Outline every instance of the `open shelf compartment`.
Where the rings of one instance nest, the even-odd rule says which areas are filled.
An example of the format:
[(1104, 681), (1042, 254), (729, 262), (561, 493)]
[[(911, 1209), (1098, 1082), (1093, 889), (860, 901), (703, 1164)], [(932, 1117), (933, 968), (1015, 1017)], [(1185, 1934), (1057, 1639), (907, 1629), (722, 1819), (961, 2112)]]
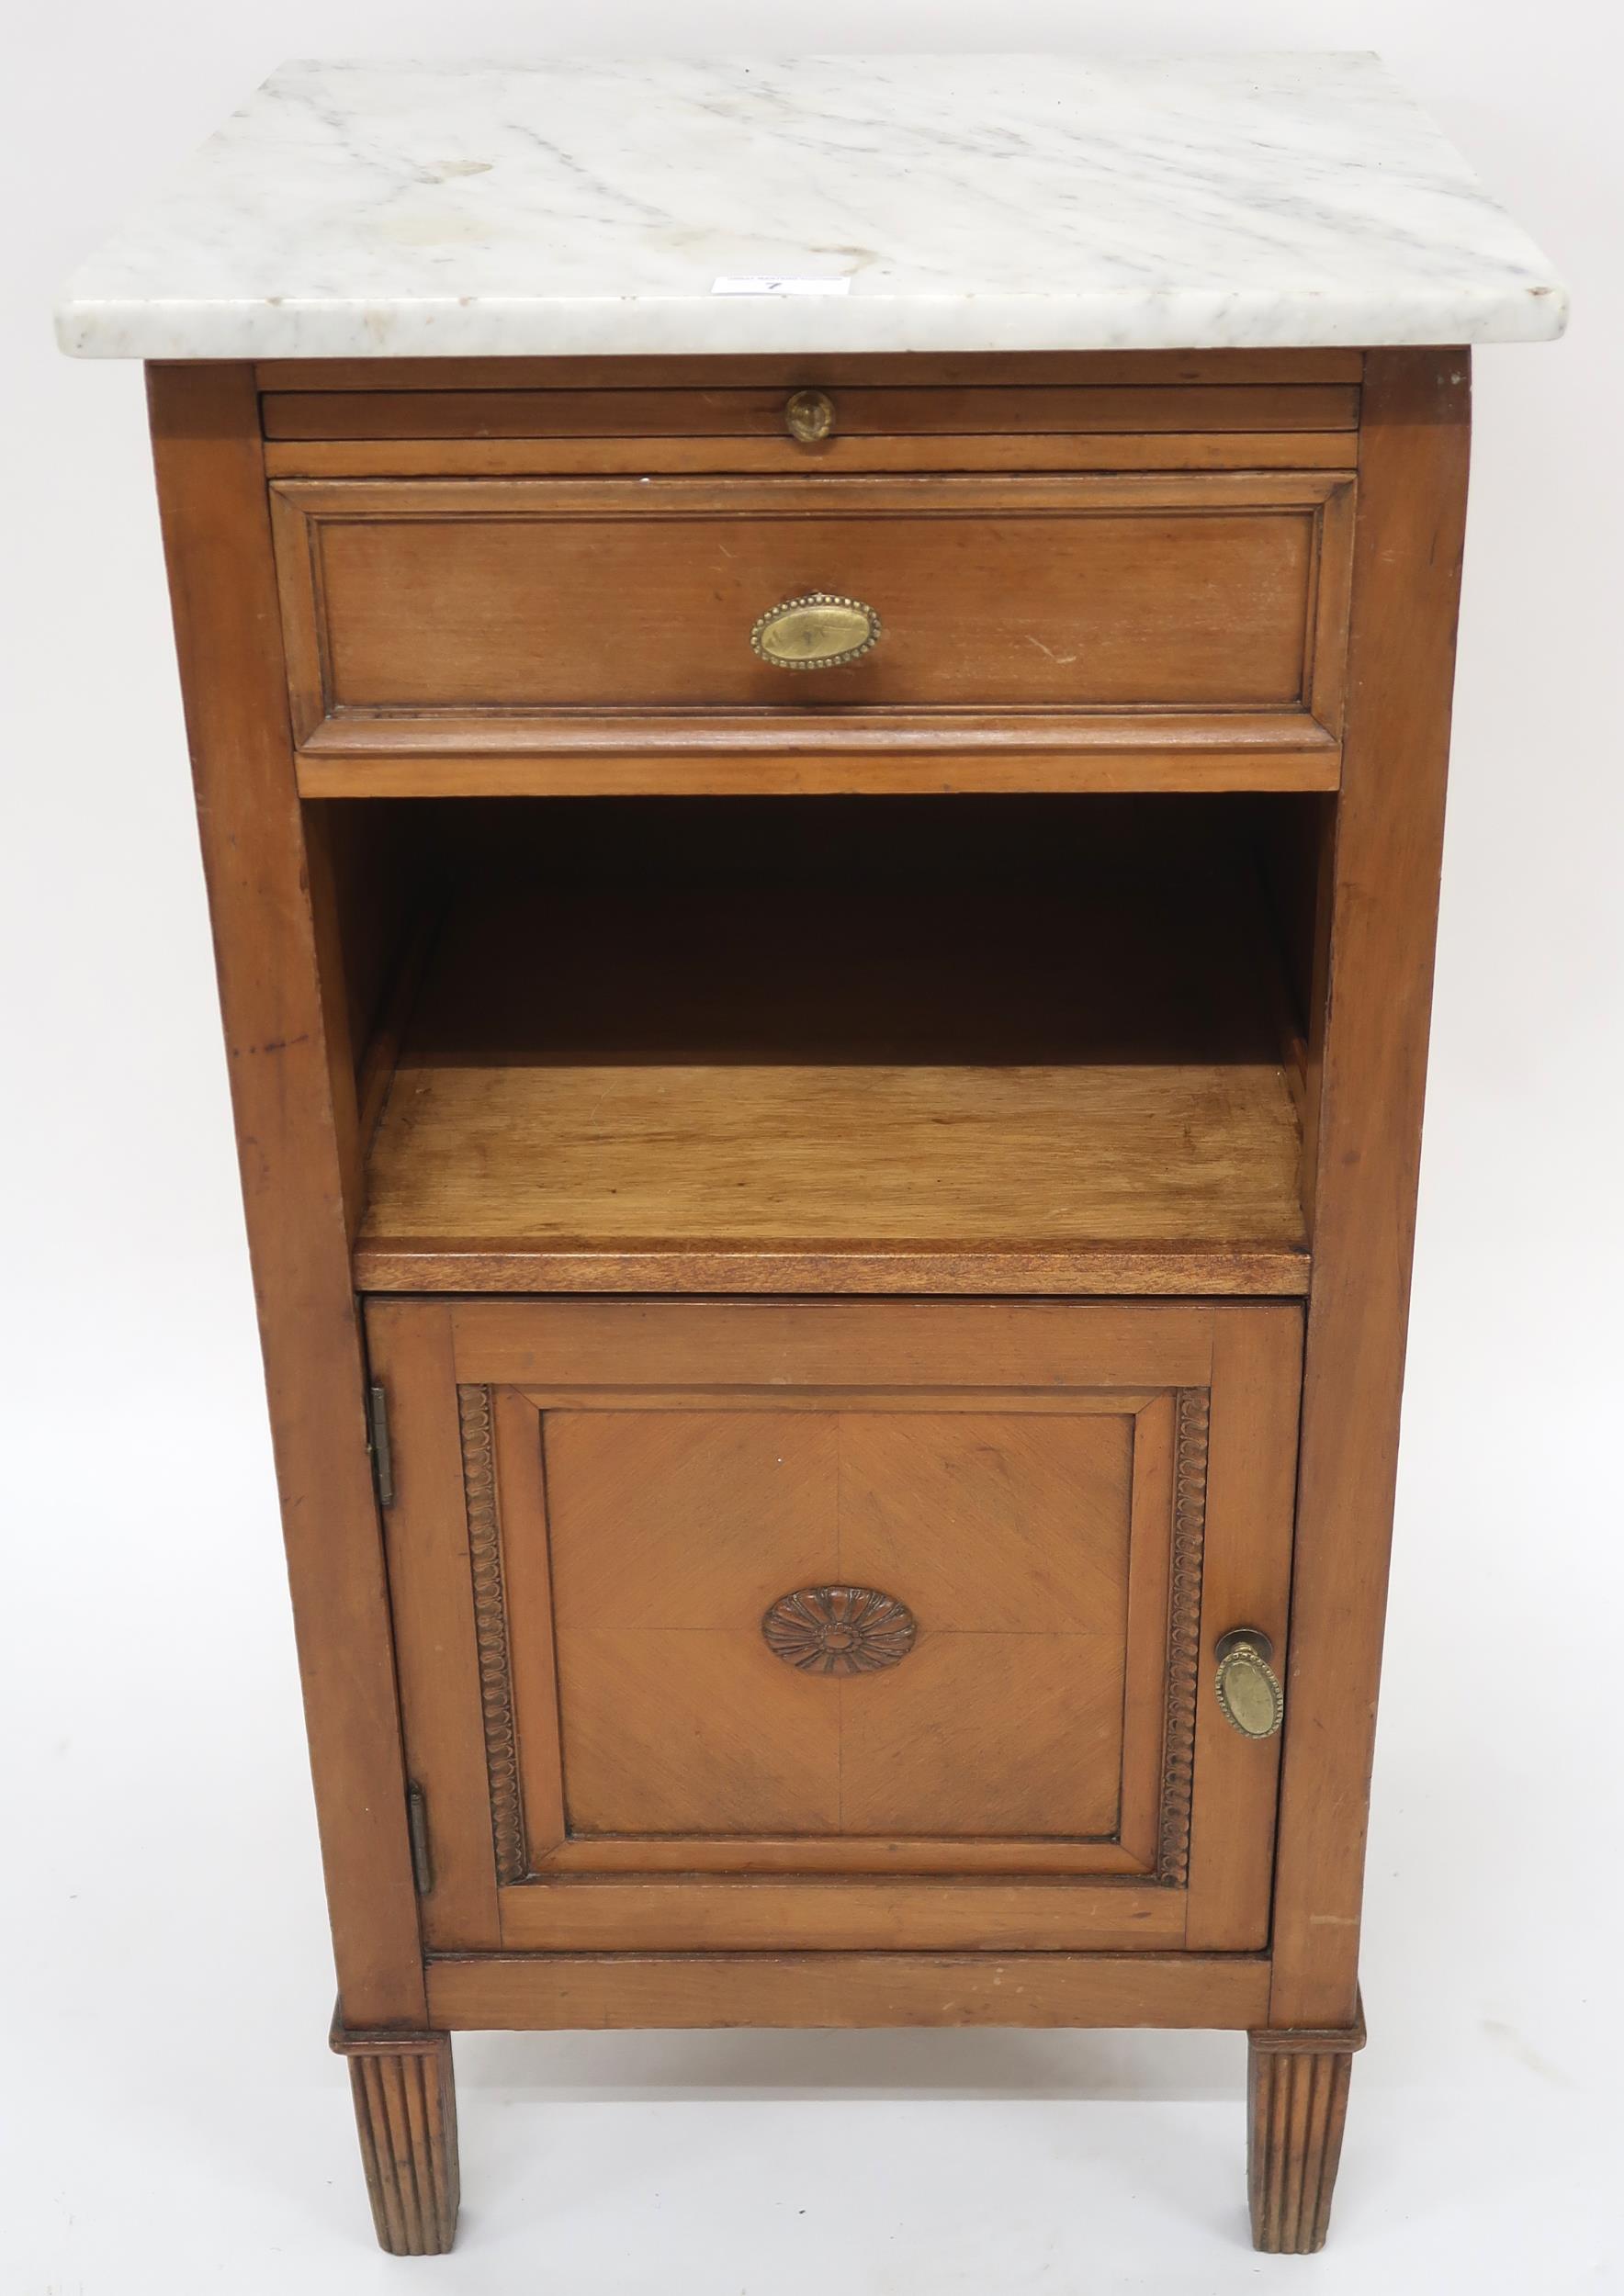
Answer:
[(357, 1285), (367, 1291), (587, 1290), (1292, 1294), (1306, 1289), (1297, 1030), (1255, 849), (1255, 800), (949, 800), (426, 805), (390, 873), (409, 948), (372, 1042)]

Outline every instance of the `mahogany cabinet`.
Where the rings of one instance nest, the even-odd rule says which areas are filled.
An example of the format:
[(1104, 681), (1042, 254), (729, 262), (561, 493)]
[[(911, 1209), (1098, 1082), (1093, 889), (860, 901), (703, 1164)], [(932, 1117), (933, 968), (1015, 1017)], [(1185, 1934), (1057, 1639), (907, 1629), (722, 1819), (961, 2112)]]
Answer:
[(1359, 1904), (1404, 1346), (1466, 471), (1467, 354), (1446, 349), (1022, 356), (181, 363), (150, 368), (152, 424), (265, 1344), (348, 2056), (379, 2237), (399, 2253), (449, 2245), (458, 2195), (449, 2035), (483, 2027), (982, 2024), (1212, 2026), (1250, 2033), (1253, 2226), (1260, 2247), (1303, 2251), (1324, 2239), (1359, 2015)]

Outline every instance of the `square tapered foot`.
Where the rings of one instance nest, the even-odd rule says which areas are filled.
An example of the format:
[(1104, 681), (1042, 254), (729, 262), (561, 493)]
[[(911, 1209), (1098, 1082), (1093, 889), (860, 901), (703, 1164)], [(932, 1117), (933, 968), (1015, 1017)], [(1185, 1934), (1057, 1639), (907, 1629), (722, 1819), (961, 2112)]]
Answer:
[(1320, 2250), (1325, 2240), (1345, 2125), (1352, 2058), (1365, 2039), (1362, 2017), (1355, 2027), (1337, 2031), (1257, 2031), (1249, 2035), (1248, 2189), (1254, 2247), (1268, 2254), (1309, 2254)]
[(449, 2252), (454, 2239), (460, 2197), (454, 2078), (450, 2038), (446, 2033), (350, 2032), (335, 2022), (331, 2045), (348, 2059), (363, 2163), (378, 2242), (388, 2254), (424, 2257)]

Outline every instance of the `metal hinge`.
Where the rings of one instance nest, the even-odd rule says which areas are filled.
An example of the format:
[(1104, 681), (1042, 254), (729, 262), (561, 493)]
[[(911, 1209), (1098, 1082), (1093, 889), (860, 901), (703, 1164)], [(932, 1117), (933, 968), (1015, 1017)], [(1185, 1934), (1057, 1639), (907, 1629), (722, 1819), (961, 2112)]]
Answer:
[(395, 1495), (392, 1468), (392, 1454), (386, 1390), (380, 1384), (371, 1384), (367, 1390), (367, 1416), (369, 1443), (375, 1484), (379, 1503), (386, 1509), (393, 1505)]
[(407, 1807), (411, 1852), (416, 1890), (422, 1897), (431, 1894), (434, 1881), (427, 1819), (425, 1796), (421, 1786), (412, 1782), (407, 1788)]

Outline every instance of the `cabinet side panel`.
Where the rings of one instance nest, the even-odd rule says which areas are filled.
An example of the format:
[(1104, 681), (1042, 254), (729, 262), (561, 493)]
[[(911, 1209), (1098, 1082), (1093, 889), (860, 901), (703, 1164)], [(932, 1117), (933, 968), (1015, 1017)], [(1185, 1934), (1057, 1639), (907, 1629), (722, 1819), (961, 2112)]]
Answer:
[(1430, 1004), (1468, 456), (1470, 366), (1463, 349), (1372, 351), (1366, 366), (1343, 784), (1336, 824), (1329, 987), (1317, 1116), (1318, 1159), (1269, 2021), (1272, 2026), (1350, 2027), (1356, 2016), (1359, 1919), (1397, 1447)]
[(344, 2020), (355, 2028), (423, 2022), (425, 2009), (382, 1550), (369, 1467), (359, 1330), (349, 1275), (342, 1165), (296, 790), (253, 368), (211, 364), (149, 368), (149, 397), (160, 503), (211, 916), (325, 1871)]

